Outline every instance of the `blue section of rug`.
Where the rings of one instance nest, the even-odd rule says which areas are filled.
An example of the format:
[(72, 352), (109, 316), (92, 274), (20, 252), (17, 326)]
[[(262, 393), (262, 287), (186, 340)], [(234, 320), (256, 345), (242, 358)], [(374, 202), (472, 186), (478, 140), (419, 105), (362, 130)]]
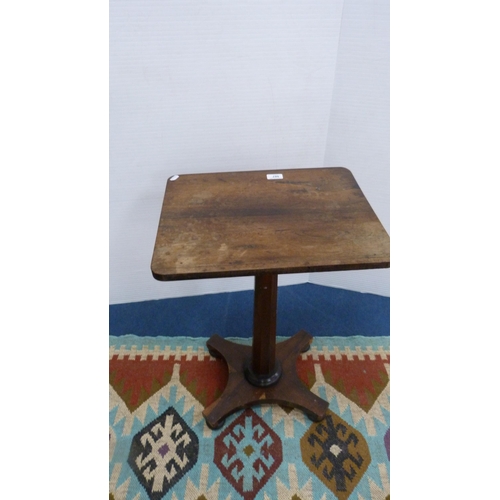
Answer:
[[(141, 336), (168, 336), (209, 337), (216, 332), (223, 337), (251, 337), (253, 317), (253, 291), (237, 292), (138, 302), (134, 303), (111, 305), (109, 311), (110, 335), (119, 336), (130, 334)], [(390, 308), (390, 298), (381, 296), (306, 283), (279, 287), (278, 300), (277, 335), (289, 337), (302, 329), (314, 336), (348, 336), (359, 335), (367, 337), (382, 336), (389, 336)]]

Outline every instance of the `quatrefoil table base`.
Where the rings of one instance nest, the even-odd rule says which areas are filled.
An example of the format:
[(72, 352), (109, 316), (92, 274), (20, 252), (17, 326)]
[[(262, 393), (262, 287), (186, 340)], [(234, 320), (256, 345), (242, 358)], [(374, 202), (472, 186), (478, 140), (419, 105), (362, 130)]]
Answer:
[(296, 360), (301, 353), (308, 350), (313, 337), (304, 331), (300, 331), (290, 339), (276, 344), (276, 356), (277, 366), (281, 366), (281, 372), (278, 380), (271, 385), (258, 387), (250, 382), (245, 374), (246, 369), (251, 362), (252, 346), (245, 346), (228, 341), (214, 334), (207, 343), (210, 352), (217, 357), (222, 357), (228, 365), (228, 380), (225, 390), (219, 398), (204, 410), (203, 414), (209, 427), (215, 430), (223, 425), (226, 417), (238, 410), (255, 405), (266, 403), (282, 404), (287, 407), (302, 409), (311, 420), (316, 421), (323, 419), (329, 404), (307, 389), (299, 378), (296, 372)]

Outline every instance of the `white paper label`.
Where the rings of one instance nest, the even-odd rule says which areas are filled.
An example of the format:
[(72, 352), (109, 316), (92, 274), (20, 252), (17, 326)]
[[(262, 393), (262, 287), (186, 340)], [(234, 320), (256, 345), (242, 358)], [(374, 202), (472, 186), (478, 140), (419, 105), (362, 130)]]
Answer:
[(270, 180), (274, 180), (283, 179), (283, 174), (267, 174), (267, 179)]

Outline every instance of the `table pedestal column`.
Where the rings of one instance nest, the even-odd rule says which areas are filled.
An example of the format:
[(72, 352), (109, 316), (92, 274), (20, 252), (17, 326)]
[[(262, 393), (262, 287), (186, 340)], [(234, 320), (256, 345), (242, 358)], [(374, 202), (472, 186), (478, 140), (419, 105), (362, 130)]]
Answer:
[(245, 367), (245, 375), (247, 379), (252, 385), (260, 387), (266, 387), (274, 384), (280, 378), (282, 371), (280, 364), (276, 359), (276, 327), (277, 293), (278, 289), (277, 284), (278, 277), (277, 274), (263, 274), (255, 276), (254, 305), (252, 355), (249, 365)]
[(228, 366), (228, 382), (221, 396), (203, 411), (208, 426), (213, 429), (221, 427), (227, 416), (238, 410), (258, 404), (267, 403), (280, 403), (288, 407), (295, 407), (304, 411), (312, 421), (318, 421), (323, 418), (328, 407), (328, 403), (307, 389), (296, 374), (296, 361), (298, 356), (309, 349), (313, 337), (302, 330), (286, 341), (276, 344), (277, 278), (277, 274), (265, 273), (255, 276), (253, 341), (251, 346), (245, 346), (228, 341), (217, 335), (213, 335), (206, 343), (211, 355), (223, 358)]

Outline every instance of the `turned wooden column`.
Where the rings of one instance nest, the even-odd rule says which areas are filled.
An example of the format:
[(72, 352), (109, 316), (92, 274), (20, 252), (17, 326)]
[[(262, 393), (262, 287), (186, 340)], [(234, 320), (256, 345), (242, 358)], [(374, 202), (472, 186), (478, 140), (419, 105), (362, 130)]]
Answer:
[(281, 375), (281, 367), (276, 358), (276, 321), (277, 309), (278, 275), (274, 273), (264, 273), (255, 275), (253, 328), (252, 357), (245, 371), (245, 375), (248, 381), (253, 385), (263, 387), (271, 385), (277, 382)]

